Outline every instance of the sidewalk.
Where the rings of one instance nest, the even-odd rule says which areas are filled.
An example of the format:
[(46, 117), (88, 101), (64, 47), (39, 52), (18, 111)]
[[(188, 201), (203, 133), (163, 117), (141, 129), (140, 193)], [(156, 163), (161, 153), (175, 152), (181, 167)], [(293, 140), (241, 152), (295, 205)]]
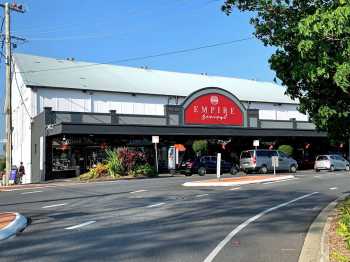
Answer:
[(183, 186), (192, 187), (198, 187), (219, 186), (239, 186), (249, 184), (253, 184), (266, 182), (270, 182), (288, 180), (293, 179), (296, 177), (292, 175), (253, 175), (251, 176), (244, 176), (240, 177), (228, 178), (212, 179), (199, 181), (189, 182), (184, 183)]
[(27, 220), (25, 217), (18, 213), (8, 212), (4, 213), (0, 213), (0, 241), (6, 239), (15, 235), (19, 232), (23, 230), (27, 225)]

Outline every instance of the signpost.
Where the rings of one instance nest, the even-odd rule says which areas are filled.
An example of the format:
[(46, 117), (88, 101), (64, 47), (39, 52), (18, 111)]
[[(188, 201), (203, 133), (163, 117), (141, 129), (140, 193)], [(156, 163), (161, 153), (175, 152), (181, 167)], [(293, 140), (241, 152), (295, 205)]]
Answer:
[(254, 146), (256, 150), (258, 146), (259, 148), (259, 140), (254, 140), (253, 142), (253, 146)]
[(158, 175), (158, 154), (157, 145), (159, 142), (159, 136), (152, 136), (152, 143), (154, 143), (155, 147), (155, 158), (156, 172)]
[(279, 165), (279, 161), (278, 156), (272, 156), (272, 165), (274, 169), (274, 175), (276, 175), (276, 167), (280, 166)]
[(221, 153), (218, 153), (217, 156), (217, 178), (220, 179), (221, 171)]

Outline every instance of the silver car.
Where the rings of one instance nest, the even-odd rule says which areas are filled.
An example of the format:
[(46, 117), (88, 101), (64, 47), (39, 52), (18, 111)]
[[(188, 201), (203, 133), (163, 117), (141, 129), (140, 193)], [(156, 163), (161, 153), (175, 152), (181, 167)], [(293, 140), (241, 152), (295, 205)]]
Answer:
[(276, 167), (276, 171), (288, 171), (294, 173), (297, 171), (298, 166), (297, 162), (286, 154), (280, 151), (272, 150), (257, 149), (255, 150), (249, 150), (241, 152), (240, 161), (240, 169), (246, 173), (253, 172), (259, 172), (265, 174), (273, 171), (272, 158), (273, 156), (278, 157), (278, 167)]
[(321, 170), (327, 170), (331, 171), (340, 170), (344, 170), (349, 171), (350, 169), (350, 165), (348, 161), (341, 156), (339, 155), (334, 154), (331, 154), (327, 155), (318, 155), (316, 159), (314, 168), (317, 173)]

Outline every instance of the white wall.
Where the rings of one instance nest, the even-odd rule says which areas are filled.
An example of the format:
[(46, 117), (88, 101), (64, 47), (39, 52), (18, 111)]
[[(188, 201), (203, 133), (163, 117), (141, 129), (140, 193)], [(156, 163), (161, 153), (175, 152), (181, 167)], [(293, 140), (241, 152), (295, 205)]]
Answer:
[[(13, 143), (12, 158), (13, 165), (19, 166), (22, 161), (25, 168), (26, 174), (23, 178), (23, 183), (31, 183), (31, 119), (35, 114), (33, 105), (32, 101), (35, 94), (32, 89), (28, 88), (24, 86), (22, 78), (20, 74), (14, 74), (12, 82), (12, 109), (13, 117), (12, 121), (13, 129)], [(17, 67), (15, 72), (18, 72)], [(23, 99), (22, 102), (21, 95)]]
[(298, 121), (308, 121), (308, 116), (299, 112), (297, 109), (297, 105), (289, 104), (280, 104), (260, 103), (254, 102), (249, 104), (245, 103), (246, 108), (253, 109), (259, 109), (259, 117), (260, 119), (271, 120), (291, 120), (289, 119), (294, 118)]
[(44, 88), (38, 88), (38, 111), (42, 112), (44, 107), (52, 107), (53, 110), (58, 111), (88, 112), (105, 113), (109, 113), (110, 110), (116, 110), (116, 113), (123, 114), (159, 115), (164, 115), (164, 104), (168, 104), (168, 98), (165, 96), (156, 96), (137, 94), (136, 95), (116, 93), (98, 92), (83, 92), (79, 90), (64, 90)]

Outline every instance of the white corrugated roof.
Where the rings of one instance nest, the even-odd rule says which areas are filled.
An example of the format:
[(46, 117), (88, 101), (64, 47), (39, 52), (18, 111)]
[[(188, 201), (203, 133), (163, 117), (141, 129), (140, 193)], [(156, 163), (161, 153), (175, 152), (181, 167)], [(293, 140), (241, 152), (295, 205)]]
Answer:
[(220, 87), (234, 94), (239, 100), (257, 102), (290, 103), (297, 103), (297, 101), (291, 99), (285, 95), (285, 88), (276, 84), (267, 82), (261, 82), (228, 77), (172, 72), (106, 64), (101, 64), (73, 61), (16, 53), (14, 57), (15, 62), (27, 86), (50, 87), (73, 89), (83, 89), (87, 90), (150, 94), (160, 95), (187, 96), (196, 90), (208, 87)]

